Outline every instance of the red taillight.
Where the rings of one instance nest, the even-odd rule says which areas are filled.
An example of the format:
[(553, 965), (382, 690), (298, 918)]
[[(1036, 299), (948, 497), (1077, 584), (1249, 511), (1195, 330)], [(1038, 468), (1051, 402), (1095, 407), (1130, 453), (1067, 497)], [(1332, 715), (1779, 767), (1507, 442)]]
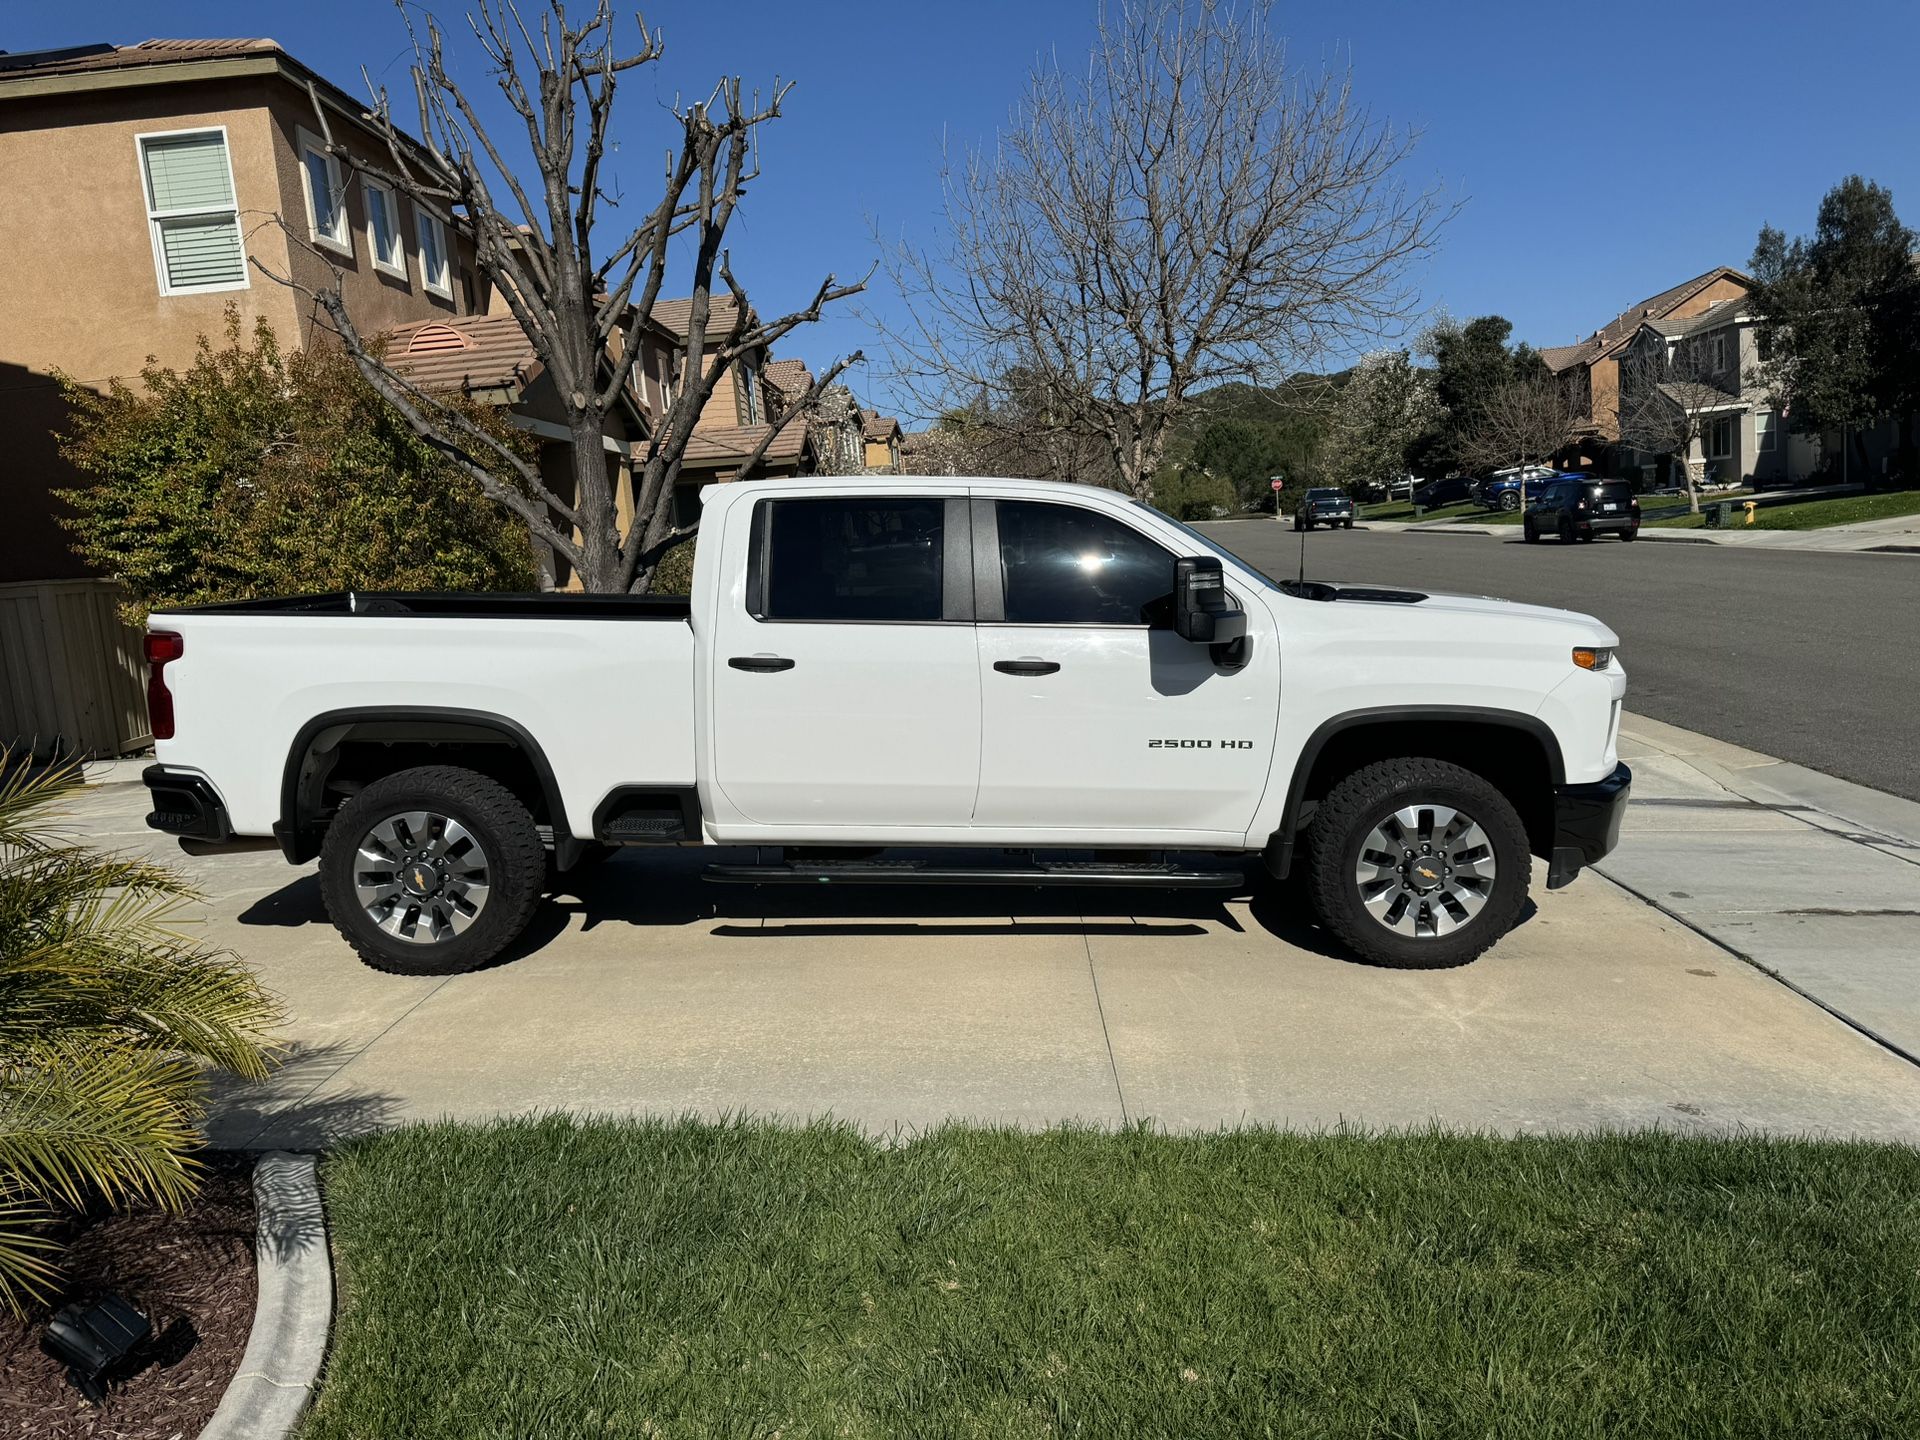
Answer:
[(154, 740), (172, 739), (175, 731), (173, 700), (165, 682), (164, 667), (169, 662), (181, 658), (184, 652), (183, 636), (175, 632), (151, 631), (145, 636), (144, 649), (149, 668), (147, 695), (151, 735)]

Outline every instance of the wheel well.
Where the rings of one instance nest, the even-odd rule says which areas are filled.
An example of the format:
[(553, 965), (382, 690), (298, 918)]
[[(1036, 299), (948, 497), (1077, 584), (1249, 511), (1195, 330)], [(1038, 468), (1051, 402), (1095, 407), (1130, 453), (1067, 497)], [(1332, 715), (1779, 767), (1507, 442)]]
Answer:
[(1307, 824), (1317, 803), (1344, 777), (1379, 759), (1422, 757), (1451, 762), (1482, 776), (1500, 789), (1521, 816), (1534, 854), (1548, 857), (1552, 843), (1554, 787), (1559, 776), (1558, 752), (1529, 725), (1481, 718), (1407, 718), (1364, 721), (1339, 728), (1326, 737), (1309, 759), (1307, 772), (1290, 808), (1289, 837)]
[(527, 808), (537, 825), (552, 826), (556, 834), (566, 833), (565, 820), (546, 759), (532, 739), (505, 720), (461, 715), (414, 714), (408, 715), (346, 714), (322, 717), (305, 728), (289, 754), (283, 788), (281, 824), (276, 829), (288, 858), (298, 863), (316, 855), (332, 817), (344, 802), (379, 778), (423, 765), (454, 765), (485, 775), (506, 787)]

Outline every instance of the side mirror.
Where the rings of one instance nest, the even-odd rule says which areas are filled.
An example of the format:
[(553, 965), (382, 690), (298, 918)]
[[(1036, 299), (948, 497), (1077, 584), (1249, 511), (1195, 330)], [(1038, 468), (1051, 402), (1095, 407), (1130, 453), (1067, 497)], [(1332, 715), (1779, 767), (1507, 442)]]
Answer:
[(1243, 640), (1246, 632), (1246, 618), (1243, 611), (1231, 606), (1225, 587), (1222, 562), (1215, 556), (1179, 558), (1175, 564), (1174, 609), (1174, 630), (1181, 638), (1194, 643), (1224, 646)]

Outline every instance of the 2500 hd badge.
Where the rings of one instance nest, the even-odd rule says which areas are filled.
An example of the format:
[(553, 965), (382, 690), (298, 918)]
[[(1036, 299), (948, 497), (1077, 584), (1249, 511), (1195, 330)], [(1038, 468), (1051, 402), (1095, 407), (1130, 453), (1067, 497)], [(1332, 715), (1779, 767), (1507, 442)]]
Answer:
[(1212, 748), (1249, 750), (1254, 748), (1252, 740), (1222, 740), (1217, 742), (1207, 739), (1148, 739), (1147, 744), (1148, 748), (1190, 749), (1208, 749)]

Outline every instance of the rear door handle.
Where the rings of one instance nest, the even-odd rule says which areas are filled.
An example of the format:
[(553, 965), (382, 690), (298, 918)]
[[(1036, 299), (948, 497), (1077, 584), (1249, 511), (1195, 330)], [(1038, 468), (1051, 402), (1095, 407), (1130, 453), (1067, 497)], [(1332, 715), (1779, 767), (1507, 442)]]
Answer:
[(753, 672), (777, 672), (792, 669), (796, 663), (793, 659), (766, 655), (731, 657), (728, 662), (731, 667), (739, 670)]
[(999, 672), (1019, 676), (1037, 676), (1048, 675), (1059, 671), (1062, 667), (1058, 662), (1036, 659), (994, 661), (993, 668)]

